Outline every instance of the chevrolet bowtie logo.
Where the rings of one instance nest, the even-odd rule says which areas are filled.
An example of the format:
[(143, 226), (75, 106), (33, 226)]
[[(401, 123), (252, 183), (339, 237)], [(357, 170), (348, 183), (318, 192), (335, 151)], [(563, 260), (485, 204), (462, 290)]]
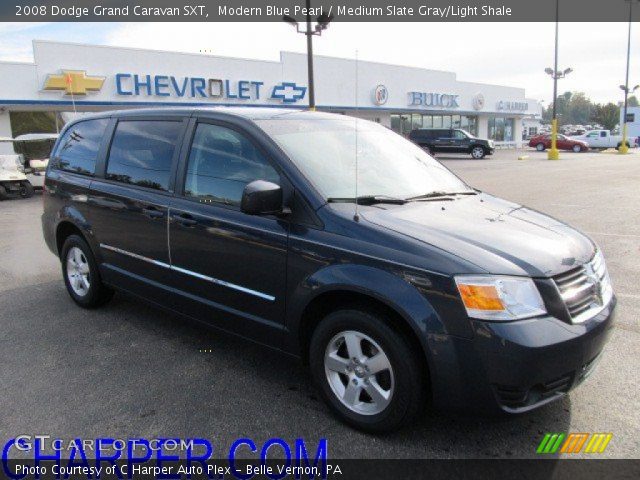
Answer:
[(64, 90), (67, 95), (86, 95), (87, 91), (99, 91), (105, 81), (105, 77), (95, 76), (87, 76), (85, 71), (73, 70), (62, 70), (61, 74), (49, 74), (46, 79), (44, 85), (44, 90)]
[(297, 86), (294, 82), (284, 82), (280, 84), (273, 87), (271, 98), (274, 99), (280, 99), (284, 103), (294, 103), (304, 98), (306, 91), (306, 87)]

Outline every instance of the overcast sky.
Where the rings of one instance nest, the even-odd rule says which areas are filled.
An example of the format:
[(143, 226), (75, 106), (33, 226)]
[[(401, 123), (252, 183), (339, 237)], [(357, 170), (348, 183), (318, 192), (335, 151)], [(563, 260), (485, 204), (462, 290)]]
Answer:
[[(357, 49), (359, 59), (457, 72), (459, 80), (499, 84), (525, 88), (528, 97), (549, 102), (552, 96), (552, 82), (544, 73), (544, 68), (553, 64), (554, 23), (335, 23), (319, 38), (314, 39), (315, 54), (353, 58)], [(53, 24), (0, 23), (0, 61), (32, 61), (32, 39), (40, 39), (190, 52), (205, 51), (209, 54), (271, 60), (278, 60), (280, 51), (306, 52), (304, 37), (295, 33), (295, 28), (283, 23), (62, 23)], [(559, 92), (568, 90), (585, 92), (592, 100), (599, 102), (620, 101), (623, 97), (618, 85), (624, 83), (627, 37), (627, 23), (560, 23), (559, 69), (570, 67), (575, 71), (567, 78), (560, 81)], [(640, 84), (640, 25), (633, 23), (630, 86)]]

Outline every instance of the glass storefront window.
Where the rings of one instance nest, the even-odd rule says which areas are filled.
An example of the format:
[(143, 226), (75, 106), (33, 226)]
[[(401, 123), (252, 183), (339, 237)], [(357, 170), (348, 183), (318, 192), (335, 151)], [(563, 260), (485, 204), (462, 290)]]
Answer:
[(495, 117), (489, 118), (488, 125), (488, 137), (493, 140), (503, 142), (510, 142), (514, 140), (513, 136), (514, 134), (514, 118)]
[(423, 128), (423, 122), (422, 115), (418, 114), (413, 114), (412, 117), (412, 130), (417, 129)]
[(406, 136), (414, 129), (425, 128), (460, 128), (465, 130), (473, 135), (477, 135), (477, 125), (478, 123), (477, 116), (445, 115), (400, 114), (391, 114), (391, 129)]
[(398, 133), (401, 131), (400, 116), (395, 114), (391, 114), (391, 120), (390, 124), (392, 130)]
[(505, 118), (504, 133), (505, 141), (510, 142), (514, 141), (514, 135), (515, 131), (514, 124), (514, 119), (512, 118), (507, 118), (506, 120)]
[(411, 132), (412, 128), (411, 123), (411, 115), (409, 114), (407, 115), (402, 115), (400, 116), (401, 124), (401, 134), (406, 135), (407, 135)]

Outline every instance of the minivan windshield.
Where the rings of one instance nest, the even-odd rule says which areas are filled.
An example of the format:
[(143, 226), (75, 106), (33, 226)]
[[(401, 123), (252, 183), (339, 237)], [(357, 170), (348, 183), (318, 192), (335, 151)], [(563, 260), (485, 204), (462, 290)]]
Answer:
[[(307, 178), (326, 199), (354, 199), (360, 197), (407, 199), (423, 196), (436, 192), (440, 194), (473, 192), (473, 190), (423, 150), (394, 132), (376, 123), (351, 117), (324, 119), (272, 119), (255, 121), (259, 126), (275, 140)], [(356, 191), (356, 156), (357, 160), (357, 196)]]

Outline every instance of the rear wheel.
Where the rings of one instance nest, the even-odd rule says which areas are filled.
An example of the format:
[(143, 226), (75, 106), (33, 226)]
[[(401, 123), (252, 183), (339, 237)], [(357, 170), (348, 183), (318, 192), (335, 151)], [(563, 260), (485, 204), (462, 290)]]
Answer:
[(33, 187), (29, 181), (23, 181), (21, 182), (20, 183), (20, 188), (19, 192), (21, 197), (26, 198), (32, 197), (34, 193), (34, 189)]
[(355, 309), (334, 311), (323, 319), (316, 329), (311, 340), (310, 353), (311, 372), (323, 398), (339, 417), (354, 427), (371, 432), (380, 432), (394, 430), (406, 424), (415, 418), (424, 404), (424, 374), (417, 354), (406, 339), (395, 330), (389, 327), (383, 316), (360, 310)]
[[(622, 142), (620, 142), (620, 144), (619, 142), (615, 148), (617, 149), (615, 150), (619, 150), (622, 145)], [(630, 149), (630, 144), (629, 142), (625, 142), (628, 149), (629, 147)]]
[(582, 152), (580, 151), (582, 150), (580, 145), (574, 145), (572, 148), (572, 150), (576, 153)]
[(485, 149), (480, 146), (476, 146), (472, 148), (471, 153), (472, 158), (477, 159), (481, 159), (485, 157), (486, 153)]
[(68, 292), (74, 301), (83, 308), (95, 308), (109, 301), (113, 295), (113, 291), (102, 284), (97, 266), (91, 250), (85, 240), (77, 235), (71, 235), (65, 240), (61, 255), (62, 270), (65, 283)]
[(541, 152), (545, 150), (545, 145), (542, 143), (538, 143), (536, 146), (536, 150)]

